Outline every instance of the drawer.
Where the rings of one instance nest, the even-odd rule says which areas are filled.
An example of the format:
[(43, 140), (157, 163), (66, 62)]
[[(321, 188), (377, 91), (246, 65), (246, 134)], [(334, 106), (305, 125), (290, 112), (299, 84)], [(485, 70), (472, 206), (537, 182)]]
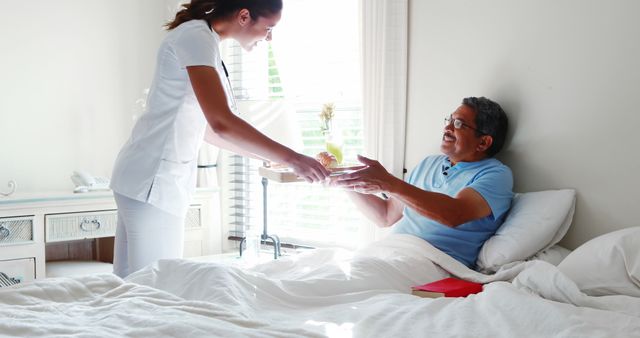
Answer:
[(108, 211), (74, 213), (50, 215), (45, 215), (46, 242), (51, 242), (75, 240), (88, 239), (115, 236), (117, 221), (117, 210), (110, 210)]
[(28, 216), (25, 217), (0, 218), (0, 246), (15, 244), (22, 244), (32, 242), (34, 241), (33, 216)]
[(35, 279), (35, 258), (23, 258), (25, 259), (5, 260), (0, 260), (0, 281), (0, 286), (16, 284), (16, 282), (21, 282), (30, 281)]

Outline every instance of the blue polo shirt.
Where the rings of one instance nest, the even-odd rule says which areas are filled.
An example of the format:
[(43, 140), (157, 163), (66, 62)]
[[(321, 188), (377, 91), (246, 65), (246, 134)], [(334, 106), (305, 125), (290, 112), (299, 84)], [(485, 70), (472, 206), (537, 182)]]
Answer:
[(475, 162), (460, 162), (452, 166), (447, 156), (438, 155), (425, 158), (412, 172), (407, 182), (424, 190), (445, 194), (454, 198), (462, 189), (469, 187), (475, 190), (483, 197), (490, 207), (492, 212), (489, 216), (452, 227), (447, 226), (424, 216), (406, 206), (403, 211), (403, 217), (393, 227), (393, 232), (415, 235), (427, 241), (431, 244), (469, 267), (474, 268), (478, 253), (484, 242), (494, 234), (503, 221), (510, 207), (513, 196), (513, 179), (511, 169), (492, 157)]

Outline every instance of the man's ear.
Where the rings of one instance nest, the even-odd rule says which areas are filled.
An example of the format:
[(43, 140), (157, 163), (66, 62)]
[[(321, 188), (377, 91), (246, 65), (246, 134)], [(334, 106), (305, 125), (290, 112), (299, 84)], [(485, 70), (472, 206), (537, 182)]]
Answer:
[(488, 135), (485, 135), (481, 136), (480, 142), (477, 148), (478, 151), (480, 152), (484, 152), (490, 148), (493, 142), (493, 140), (492, 136)]
[(245, 26), (251, 22), (251, 19), (250, 12), (248, 9), (244, 8), (240, 10), (239, 10), (237, 14), (237, 19), (241, 26)]

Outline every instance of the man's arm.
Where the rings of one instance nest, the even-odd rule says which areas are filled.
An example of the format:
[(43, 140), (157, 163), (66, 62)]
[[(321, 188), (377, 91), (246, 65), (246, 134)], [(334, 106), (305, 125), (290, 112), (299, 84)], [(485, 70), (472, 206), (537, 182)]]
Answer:
[(357, 192), (353, 191), (346, 192), (358, 209), (370, 220), (380, 227), (387, 227), (396, 223), (402, 216), (403, 205), (398, 199), (392, 198), (385, 200), (381, 199), (374, 195)]
[(466, 188), (462, 190), (454, 197), (439, 193), (426, 191), (404, 182), (397, 185), (389, 193), (414, 210), (425, 217), (432, 219), (444, 225), (451, 227), (455, 227), (473, 220), (485, 217), (491, 215), (491, 209), (489, 205), (483, 197), (478, 192), (471, 188)]
[[(334, 185), (352, 188), (365, 194), (371, 194), (385, 192), (391, 196), (391, 200), (378, 202), (371, 199), (376, 197), (368, 196), (368, 198), (360, 197), (356, 203), (368, 217), (380, 224), (391, 225), (401, 217), (402, 207), (404, 205), (427, 217), (447, 226), (454, 227), (472, 220), (482, 218), (491, 214), (491, 208), (484, 198), (472, 188), (465, 188), (454, 197), (439, 193), (426, 191), (403, 181), (388, 173), (380, 163), (374, 160), (359, 156), (359, 160), (368, 166), (367, 168), (348, 174), (342, 175), (336, 178)], [(392, 224), (384, 223), (393, 220)], [(379, 212), (374, 209), (380, 207)]]

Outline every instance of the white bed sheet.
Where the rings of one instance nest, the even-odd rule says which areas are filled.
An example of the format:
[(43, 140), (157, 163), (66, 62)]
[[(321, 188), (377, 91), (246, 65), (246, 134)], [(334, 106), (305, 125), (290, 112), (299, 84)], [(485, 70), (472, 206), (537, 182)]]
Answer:
[[(539, 261), (513, 264), (490, 276), (472, 271), (423, 241), (407, 235), (394, 235), (356, 253), (338, 249), (322, 249), (248, 268), (182, 260), (163, 260), (134, 274), (125, 282), (112, 275), (65, 278), (40, 281), (17, 288), (0, 289), (0, 334), (38, 337), (62, 335), (76, 336), (185, 337), (224, 336), (313, 337), (317, 336), (362, 337), (436, 336), (441, 337), (607, 337), (618, 336), (631, 337), (640, 335), (640, 299), (626, 296), (590, 297), (583, 294), (551, 264)], [(449, 274), (488, 283), (482, 293), (464, 298), (425, 299), (409, 295), (409, 286), (443, 278)]]

